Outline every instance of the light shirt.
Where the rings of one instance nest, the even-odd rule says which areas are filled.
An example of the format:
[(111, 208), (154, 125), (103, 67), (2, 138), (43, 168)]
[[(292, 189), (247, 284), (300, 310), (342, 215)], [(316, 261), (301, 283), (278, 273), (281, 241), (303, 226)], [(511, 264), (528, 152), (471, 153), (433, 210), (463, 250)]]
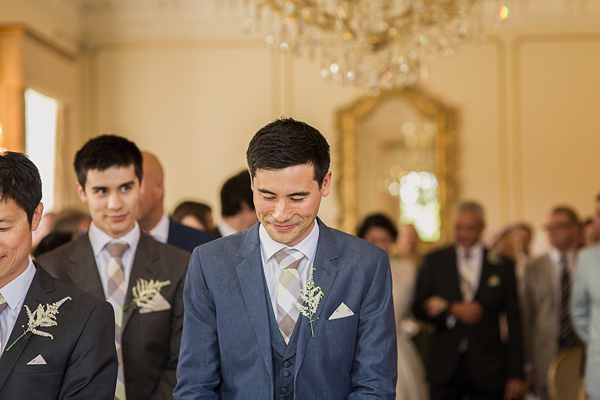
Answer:
[[(0, 356), (4, 351), (4, 349), (8, 346), (8, 342), (16, 322), (18, 316), (23, 306), (25, 298), (36, 272), (36, 269), (31, 258), (29, 258), (27, 268), (18, 276), (0, 289), (0, 294), (5, 298), (7, 305), (6, 309), (0, 315), (0, 323), (2, 327), (1, 342), (1, 347)], [(27, 327), (22, 327), (24, 332)], [(29, 305), (31, 309), (35, 305)], [(35, 308), (38, 308), (36, 303)]]
[[(94, 222), (92, 222), (88, 233), (104, 292), (106, 299), (109, 299), (107, 288), (107, 284), (109, 279), (108, 268), (110, 259), (110, 255), (105, 246), (110, 243), (127, 243), (129, 246), (121, 258), (124, 269), (125, 285), (129, 288), (129, 280), (138, 243), (140, 236), (140, 228), (136, 221), (134, 227), (126, 234), (120, 238), (116, 239), (108, 235), (95, 226)], [(124, 305), (117, 305), (111, 303), (116, 310)]]
[(238, 231), (236, 230), (224, 221), (220, 221), (218, 225), (218, 229), (222, 237), (224, 237), (237, 233)]
[(463, 275), (463, 271), (470, 268), (469, 277), (469, 282), (474, 295), (477, 291), (479, 284), (483, 262), (483, 257), (484, 253), (482, 243), (477, 243), (468, 249), (470, 256), (468, 260), (465, 256), (467, 249), (464, 248), (458, 245), (456, 246), (457, 258), (457, 263), (459, 271), (459, 278)]
[(168, 216), (165, 212), (162, 217), (158, 223), (149, 233), (154, 239), (162, 243), (167, 243), (169, 229), (170, 225), (170, 221)]
[[(562, 267), (560, 262), (563, 254), (556, 248), (552, 247), (549, 252), (549, 256), (553, 266), (553, 276), (556, 296), (555, 297), (558, 312), (557, 315), (560, 323), (560, 311), (562, 308), (561, 287)], [(576, 263), (576, 255), (577, 253), (575, 249), (571, 249), (564, 253), (567, 262), (567, 266), (572, 283), (573, 281), (574, 271)]]
[(286, 248), (288, 249), (292, 248), (301, 252), (305, 256), (300, 263), (298, 267), (298, 272), (302, 288), (306, 283), (312, 269), (317, 248), (319, 236), (319, 229), (318, 224), (315, 220), (314, 226), (308, 236), (299, 243), (294, 246), (290, 247), (275, 241), (269, 236), (262, 223), (259, 228), (259, 234), (262, 263), (270, 298), (275, 316), (277, 316), (277, 288), (280, 276), (284, 268), (282, 268), (273, 256), (280, 250)]

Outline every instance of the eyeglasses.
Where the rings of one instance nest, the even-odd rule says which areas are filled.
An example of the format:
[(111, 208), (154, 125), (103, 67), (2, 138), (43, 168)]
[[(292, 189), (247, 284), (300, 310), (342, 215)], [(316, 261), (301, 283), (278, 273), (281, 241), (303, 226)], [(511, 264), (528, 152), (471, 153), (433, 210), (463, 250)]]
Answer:
[(564, 223), (548, 224), (544, 226), (545, 230), (549, 231), (558, 230), (563, 230), (572, 228), (575, 224), (568, 222), (562, 222)]

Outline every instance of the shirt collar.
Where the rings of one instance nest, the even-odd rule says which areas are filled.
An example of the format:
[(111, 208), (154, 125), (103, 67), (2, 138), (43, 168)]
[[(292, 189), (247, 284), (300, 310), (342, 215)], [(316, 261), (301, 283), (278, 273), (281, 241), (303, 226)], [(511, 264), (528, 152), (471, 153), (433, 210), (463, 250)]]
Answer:
[[(474, 258), (479, 257), (481, 254), (483, 250), (483, 246), (480, 241), (476, 243), (476, 244), (469, 248), (470, 256)], [(460, 258), (464, 258), (465, 254), (465, 253), (467, 249), (458, 244), (457, 243), (456, 248), (457, 253)]]
[(149, 233), (154, 239), (160, 242), (165, 243), (167, 242), (170, 222), (168, 215), (165, 212), (162, 217), (158, 223)]
[(237, 233), (237, 231), (227, 223), (224, 220), (220, 221), (218, 225), (218, 229), (222, 237), (224, 237)]
[(92, 222), (89, 229), (88, 234), (95, 258), (97, 257), (107, 244), (117, 242), (123, 242), (128, 244), (130, 249), (136, 249), (140, 236), (140, 229), (136, 220), (133, 228), (126, 234), (118, 239), (114, 238), (102, 231)]
[(21, 274), (0, 289), (0, 293), (4, 297), (9, 308), (13, 310), (20, 305), (28, 291), (36, 272), (36, 269), (30, 256), (28, 259), (28, 266)]
[[(559, 250), (552, 246), (549, 252), (549, 256), (552, 262), (556, 265), (560, 265), (560, 262), (563, 255)], [(573, 265), (576, 252), (576, 250), (574, 249), (570, 249), (564, 253), (568, 265)]]
[(316, 253), (319, 235), (319, 227), (317, 221), (315, 220), (313, 228), (306, 238), (305, 238), (299, 243), (291, 247), (275, 241), (270, 237), (262, 224), (260, 224), (259, 231), (260, 244), (266, 257), (267, 261), (277, 252), (285, 248), (293, 248), (299, 251), (310, 261), (314, 262), (314, 258)]

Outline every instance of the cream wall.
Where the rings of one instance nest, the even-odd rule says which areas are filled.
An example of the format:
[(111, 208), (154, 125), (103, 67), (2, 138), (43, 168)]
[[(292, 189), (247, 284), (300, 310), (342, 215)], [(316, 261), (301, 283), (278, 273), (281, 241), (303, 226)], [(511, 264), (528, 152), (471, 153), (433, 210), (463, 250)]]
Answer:
[[(360, 90), (320, 80), (317, 62), (267, 51), (260, 40), (236, 35), (241, 15), (216, 0), (200, 14), (189, 13), (178, 32), (175, 2), (151, 3), (152, 9), (140, 16), (132, 11), (118, 8), (121, 3), (106, 1), (115, 7), (112, 11), (107, 7), (86, 16), (90, 30), (81, 36), (87, 53), (81, 58), (84, 68), (82, 127), (78, 141), (105, 132), (114, 132), (128, 137), (160, 156), (167, 170), (167, 204), (170, 211), (179, 200), (190, 197), (208, 202), (218, 211), (218, 191), (223, 180), (245, 166), (244, 153), (248, 140), (258, 128), (280, 115), (303, 119), (320, 129), (332, 144), (334, 155), (333, 173), (336, 178), (336, 135), (334, 129), (334, 112), (363, 94)], [(592, 213), (595, 194), (599, 191), (600, 171), (596, 166), (597, 151), (600, 147), (600, 114), (596, 111), (600, 98), (600, 47), (600, 9), (588, 1), (572, 2), (559, 0), (548, 2), (529, 0), (514, 6), (513, 19), (479, 47), (464, 47), (455, 56), (431, 63), (430, 78), (421, 88), (459, 111), (459, 158), (458, 173), (461, 197), (479, 199), (488, 209), (488, 234), (511, 221), (526, 219), (540, 230), (551, 207), (558, 203), (572, 204), (583, 216)], [(320, 214), (325, 222), (335, 226), (337, 219), (336, 190), (323, 203)], [(143, 31), (160, 13), (160, 4), (169, 8), (167, 22), (161, 20), (158, 28)], [(537, 249), (545, 248), (544, 232), (538, 230)], [(201, 29), (192, 28), (199, 20)], [(87, 1), (92, 7), (100, 2)]]

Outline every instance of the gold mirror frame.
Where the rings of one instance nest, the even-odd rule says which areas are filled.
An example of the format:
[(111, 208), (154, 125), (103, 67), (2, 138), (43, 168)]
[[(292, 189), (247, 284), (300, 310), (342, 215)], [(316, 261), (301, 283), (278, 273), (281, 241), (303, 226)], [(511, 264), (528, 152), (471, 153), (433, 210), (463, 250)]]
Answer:
[(391, 99), (399, 99), (408, 102), (418, 111), (435, 122), (437, 129), (435, 137), (435, 164), (434, 171), (438, 180), (438, 192), (440, 207), (441, 230), (439, 243), (445, 243), (450, 240), (452, 228), (451, 223), (452, 209), (458, 197), (458, 184), (455, 172), (457, 171), (457, 144), (456, 131), (457, 119), (455, 111), (417, 88), (406, 88), (381, 91), (377, 96), (363, 96), (349, 105), (336, 111), (336, 128), (338, 135), (337, 157), (339, 170), (338, 187), (340, 209), (338, 224), (343, 231), (354, 234), (358, 221), (359, 211), (357, 207), (357, 127), (362, 120), (368, 117), (387, 101)]

